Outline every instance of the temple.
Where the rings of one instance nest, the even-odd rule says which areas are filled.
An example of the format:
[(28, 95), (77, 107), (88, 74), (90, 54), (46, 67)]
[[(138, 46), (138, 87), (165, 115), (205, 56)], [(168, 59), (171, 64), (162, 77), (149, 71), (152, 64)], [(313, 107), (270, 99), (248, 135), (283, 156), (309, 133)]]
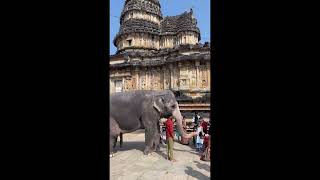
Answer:
[(112, 43), (118, 48), (116, 54), (110, 56), (109, 68), (110, 70), (110, 93), (114, 93), (133, 90), (157, 90), (170, 89), (175, 93), (182, 114), (190, 118), (196, 110), (205, 117), (209, 117), (210, 105), (210, 75), (211, 71), (210, 66), (211, 57), (210, 50), (210, 43), (207, 42), (203, 44), (199, 43), (201, 39), (200, 30), (197, 26), (197, 21), (193, 14), (193, 9), (176, 16), (169, 16), (163, 17), (161, 10), (161, 6), (159, 0), (126, 0), (120, 18), (120, 28)]

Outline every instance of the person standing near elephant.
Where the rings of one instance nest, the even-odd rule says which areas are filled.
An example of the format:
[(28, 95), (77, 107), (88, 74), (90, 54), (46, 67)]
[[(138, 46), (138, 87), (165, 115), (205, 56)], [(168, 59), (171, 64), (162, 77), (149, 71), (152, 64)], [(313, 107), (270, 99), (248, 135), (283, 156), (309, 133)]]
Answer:
[[(200, 115), (199, 117), (198, 112), (195, 112), (195, 116), (193, 117), (194, 131), (197, 131), (199, 123)], [(196, 139), (197, 138), (193, 137), (193, 142), (196, 146)]]
[(197, 133), (196, 140), (196, 150), (199, 151), (201, 150), (203, 143), (203, 130), (201, 125), (200, 124), (199, 122), (198, 127), (196, 133)]
[(172, 116), (168, 118), (166, 122), (166, 134), (167, 146), (168, 160), (175, 162), (176, 161), (173, 157), (173, 146), (174, 140), (173, 142), (174, 137), (173, 122)]
[(200, 117), (198, 114), (198, 112), (195, 112), (195, 115), (193, 119), (193, 123), (196, 125), (198, 125)]
[[(183, 116), (182, 123), (183, 130), (186, 134), (187, 130), (186, 121), (185, 116)], [(182, 141), (182, 137), (180, 133), (177, 131), (178, 135), (178, 140), (181, 142)]]
[(202, 118), (200, 122), (201, 122), (201, 125), (203, 129), (203, 132), (206, 134), (208, 134), (208, 123)]
[(186, 132), (187, 130), (186, 117), (184, 115), (182, 121), (183, 130)]
[[(183, 130), (186, 134), (187, 130), (186, 119), (185, 118), (187, 117), (183, 116), (182, 122)], [(181, 142), (180, 140), (181, 144), (185, 145), (189, 145), (189, 139), (185, 138), (184, 139), (181, 135)]]

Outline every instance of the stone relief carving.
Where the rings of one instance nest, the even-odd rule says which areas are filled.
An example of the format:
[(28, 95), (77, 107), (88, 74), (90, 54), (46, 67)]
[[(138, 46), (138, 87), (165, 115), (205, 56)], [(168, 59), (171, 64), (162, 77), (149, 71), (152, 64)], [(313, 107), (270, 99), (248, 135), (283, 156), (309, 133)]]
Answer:
[(167, 80), (165, 80), (165, 85), (164, 89), (169, 89), (169, 84)]
[(137, 89), (136, 78), (132, 78), (132, 82), (131, 85), (132, 83), (131, 89), (133, 90)]
[(154, 71), (153, 73), (153, 77), (152, 84), (153, 89), (158, 90), (160, 89), (160, 79), (161, 81), (160, 77), (160, 73), (158, 71)]
[(196, 80), (197, 79), (193, 78), (191, 80), (191, 87), (195, 87), (196, 85)]
[(126, 90), (131, 90), (132, 88), (132, 80), (130, 79), (125, 79), (125, 87), (124, 85), (125, 89)]
[(140, 86), (142, 90), (145, 90), (146, 88), (146, 78), (143, 74), (143, 76), (140, 76)]
[(202, 88), (206, 88), (207, 86), (207, 81), (206, 80), (202, 80), (201, 85)]
[(208, 80), (207, 69), (206, 68), (202, 68), (201, 71), (200, 75), (201, 74), (200, 80), (201, 86), (201, 88), (206, 88), (208, 85)]
[(186, 79), (182, 79), (179, 81), (181, 81), (180, 85), (182, 86), (186, 86), (187, 84)]
[(196, 69), (193, 68), (189, 71), (191, 72), (190, 75), (191, 73), (190, 78), (190, 86), (193, 88), (197, 86), (196, 83)]
[(166, 70), (164, 70), (163, 73), (163, 79), (164, 85), (164, 89), (169, 89), (170, 85), (170, 72)]
[(180, 77), (188, 77), (188, 72), (187, 68), (181, 68), (180, 71)]

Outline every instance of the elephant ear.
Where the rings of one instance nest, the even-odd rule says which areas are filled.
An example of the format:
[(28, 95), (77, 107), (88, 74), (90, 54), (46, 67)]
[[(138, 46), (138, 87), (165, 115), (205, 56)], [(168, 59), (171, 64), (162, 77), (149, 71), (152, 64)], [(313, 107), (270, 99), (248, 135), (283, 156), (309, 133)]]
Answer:
[(165, 102), (165, 100), (163, 96), (159, 98), (158, 99), (157, 97), (154, 101), (153, 107), (160, 113), (164, 110), (159, 106), (159, 104), (163, 104), (161, 105), (163, 106)]

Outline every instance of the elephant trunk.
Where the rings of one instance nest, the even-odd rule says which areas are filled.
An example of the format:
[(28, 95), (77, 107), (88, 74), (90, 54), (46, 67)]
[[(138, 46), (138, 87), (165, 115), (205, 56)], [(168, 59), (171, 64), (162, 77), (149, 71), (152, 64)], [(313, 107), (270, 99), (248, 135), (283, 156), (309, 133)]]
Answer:
[(178, 128), (177, 128), (183, 138), (190, 138), (194, 135), (188, 134), (183, 130), (182, 121), (183, 118), (179, 109), (178, 103), (176, 103), (176, 108), (173, 112), (172, 114), (173, 116), (176, 120), (176, 124)]

